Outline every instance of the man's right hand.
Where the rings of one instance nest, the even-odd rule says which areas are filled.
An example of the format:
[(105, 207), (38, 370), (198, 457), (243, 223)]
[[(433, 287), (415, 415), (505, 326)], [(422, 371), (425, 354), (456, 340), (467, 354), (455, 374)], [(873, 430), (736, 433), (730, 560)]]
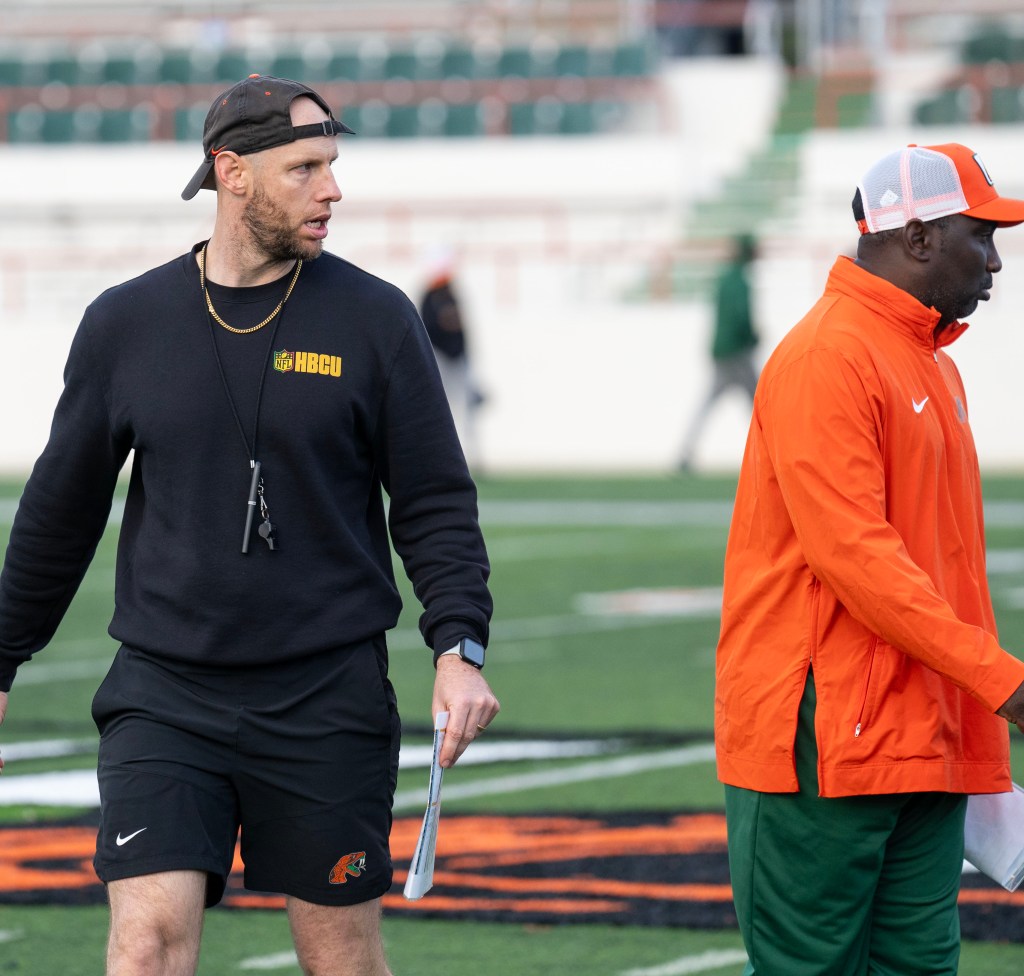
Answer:
[(997, 710), (997, 714), (1006, 719), (1017, 726), (1020, 731), (1024, 732), (1024, 683), (1022, 683), (1004, 704)]

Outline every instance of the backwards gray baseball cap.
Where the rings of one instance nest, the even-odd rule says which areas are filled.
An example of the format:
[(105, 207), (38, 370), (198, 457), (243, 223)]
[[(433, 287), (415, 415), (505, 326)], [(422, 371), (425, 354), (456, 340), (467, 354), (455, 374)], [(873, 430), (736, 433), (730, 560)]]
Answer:
[[(181, 195), (184, 200), (192, 199), (200, 189), (215, 189), (213, 166), (217, 154), (226, 149), (242, 155), (258, 152), (305, 138), (355, 132), (336, 119), (324, 99), (312, 89), (296, 81), (254, 74), (219, 95), (211, 106), (205, 120), (203, 136), (204, 159)], [(293, 127), (290, 114), (291, 103), (298, 97), (309, 97), (327, 113), (328, 118), (319, 123)]]

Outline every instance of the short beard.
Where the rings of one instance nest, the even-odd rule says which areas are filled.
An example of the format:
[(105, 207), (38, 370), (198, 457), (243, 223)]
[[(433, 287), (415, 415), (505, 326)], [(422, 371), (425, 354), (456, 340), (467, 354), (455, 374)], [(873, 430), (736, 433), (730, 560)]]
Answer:
[(287, 228), (287, 215), (269, 197), (258, 184), (242, 213), (242, 219), (251, 236), (252, 244), (271, 261), (314, 260), (320, 256), (323, 250), (322, 241), (303, 241)]

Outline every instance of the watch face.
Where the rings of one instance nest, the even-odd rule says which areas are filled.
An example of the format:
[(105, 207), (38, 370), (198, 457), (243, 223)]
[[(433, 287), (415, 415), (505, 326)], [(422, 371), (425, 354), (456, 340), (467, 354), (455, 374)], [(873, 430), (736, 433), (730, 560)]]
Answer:
[(482, 668), (484, 664), (485, 649), (479, 642), (465, 637), (461, 642), (460, 655), (465, 661), (472, 664), (478, 668)]

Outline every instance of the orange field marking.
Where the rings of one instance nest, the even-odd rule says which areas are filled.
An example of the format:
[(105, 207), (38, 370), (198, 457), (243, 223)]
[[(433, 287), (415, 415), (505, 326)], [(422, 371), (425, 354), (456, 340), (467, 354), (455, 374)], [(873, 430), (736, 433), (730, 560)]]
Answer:
[[(660, 905), (719, 906), (717, 917), (728, 924), (732, 895), (725, 865), (726, 837), (724, 816), (715, 812), (651, 817), (516, 816), (451, 816), (441, 819), (433, 889), (422, 901), (408, 902), (399, 894), (420, 828), (420, 818), (397, 818), (392, 833), (396, 893), (384, 896), (385, 907), (406, 912), (506, 915), (511, 918), (540, 915), (555, 918), (622, 916)], [(91, 867), (97, 828), (86, 826), (47, 825), (0, 828), (0, 903), (66, 901), (75, 892), (102, 902), (102, 889)], [(236, 908), (282, 908), (284, 897), (246, 892), (242, 886), (242, 864), (237, 848), (224, 904)], [(962, 888), (959, 903), (987, 910), (1000, 906), (1024, 907), (1024, 891), (1010, 893), (996, 886)], [(640, 856), (652, 865), (650, 877), (622, 876), (621, 866)], [(703, 859), (703, 874), (688, 877), (687, 856), (712, 855)], [(659, 869), (651, 857), (672, 857), (672, 868)], [(721, 879), (707, 879), (708, 871), (722, 873)]]

